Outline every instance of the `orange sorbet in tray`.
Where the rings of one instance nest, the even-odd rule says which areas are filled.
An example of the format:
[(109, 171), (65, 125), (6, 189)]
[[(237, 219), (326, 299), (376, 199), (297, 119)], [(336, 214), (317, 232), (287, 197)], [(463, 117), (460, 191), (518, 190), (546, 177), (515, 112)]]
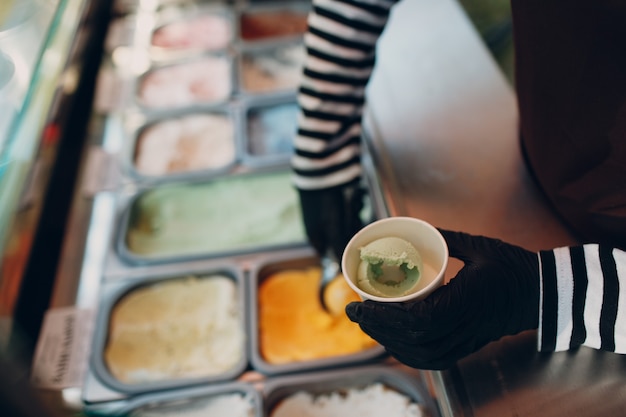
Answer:
[(316, 266), (300, 269), (287, 269), (270, 275), (260, 283), (258, 292), (259, 314), (258, 318), (260, 347), (260, 353), (268, 363), (278, 364), (319, 359), (356, 353), (375, 346), (376, 342), (364, 333), (357, 324), (350, 321), (344, 311), (345, 305), (352, 301), (359, 301), (359, 297), (348, 286), (342, 276), (338, 276), (326, 289), (325, 300), (331, 312), (324, 311), (318, 299), (318, 288), (322, 270)]

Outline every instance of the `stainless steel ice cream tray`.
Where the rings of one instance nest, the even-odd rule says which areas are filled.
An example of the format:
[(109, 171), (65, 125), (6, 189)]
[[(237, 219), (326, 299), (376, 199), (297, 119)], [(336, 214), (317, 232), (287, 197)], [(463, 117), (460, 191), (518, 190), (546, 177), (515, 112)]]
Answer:
[[(155, 13), (154, 25), (149, 36), (149, 49), (152, 60), (156, 62), (165, 61), (170, 61), (201, 54), (207, 51), (223, 51), (231, 49), (237, 38), (238, 27), (236, 17), (236, 9), (227, 3), (211, 2), (191, 2), (187, 4), (170, 5), (162, 8)], [(208, 38), (212, 44), (194, 45), (194, 39), (187, 46), (184, 41), (171, 40), (171, 45), (166, 46), (158, 45), (159, 31), (168, 30), (168, 26), (181, 24), (188, 28), (202, 18), (214, 18), (214, 21), (202, 22), (202, 29), (206, 31), (208, 26), (220, 26)], [(181, 28), (179, 27), (174, 30), (173, 35), (180, 37), (186, 34), (179, 33)], [(189, 33), (191, 37), (205, 34)], [(218, 33), (223, 28), (224, 33)]]
[[(131, 48), (137, 52), (146, 53), (151, 62), (162, 62), (173, 61), (207, 52), (225, 51), (231, 48), (236, 39), (237, 33), (235, 14), (235, 8), (226, 2), (206, 2), (191, 0), (163, 0), (139, 5), (120, 4), (120, 10), (113, 18), (105, 39), (105, 52), (113, 55), (118, 47)], [(224, 30), (218, 42), (207, 44), (198, 44), (198, 37), (207, 33), (185, 33), (196, 19), (204, 17), (216, 18), (215, 22), (203, 22), (203, 27), (197, 29), (207, 30), (205, 25), (217, 24), (221, 26), (217, 30)], [(164, 29), (174, 29), (166, 35), (164, 40), (158, 32)], [(185, 24), (185, 27), (175, 27), (167, 25)], [(219, 33), (215, 30), (211, 35), (214, 39)], [(132, 0), (125, 3), (133, 3), (139, 0)], [(194, 36), (193, 40), (184, 36)]]
[(287, 92), (296, 92), (302, 75), (305, 53), (305, 49), (303, 39), (297, 38), (295, 39), (281, 40), (250, 44), (246, 43), (237, 45), (236, 52), (236, 62), (238, 78), (237, 91), (239, 95), (256, 96)]
[(289, 166), (290, 159), (293, 155), (293, 138), (297, 131), (297, 118), (299, 110), (297, 103), (296, 95), (292, 93), (284, 93), (282, 94), (273, 94), (269, 96), (249, 97), (241, 101), (240, 111), (241, 131), (241, 141), (243, 149), (241, 163), (253, 169), (262, 167), (281, 166)]
[[(363, 350), (355, 352), (322, 357), (317, 359), (301, 360), (277, 364), (264, 358), (261, 347), (260, 304), (259, 289), (263, 282), (277, 272), (292, 271), (301, 271), (309, 267), (319, 266), (319, 260), (312, 250), (303, 250), (299, 251), (285, 251), (273, 254), (269, 254), (250, 263), (248, 271), (249, 291), (250, 291), (248, 311), (250, 315), (249, 321), (251, 325), (250, 344), (251, 361), (253, 368), (266, 375), (274, 375), (315, 370), (342, 367), (369, 362), (379, 359), (385, 354), (384, 348), (377, 344)], [(318, 294), (314, 292), (311, 297), (316, 300)], [(327, 342), (333, 344), (332, 339)]]
[[(303, 224), (300, 217), (298, 196), (290, 183), (290, 174), (288, 169), (276, 169), (258, 170), (206, 180), (186, 181), (145, 188), (118, 202), (122, 205), (120, 216), (115, 226), (114, 246), (116, 255), (129, 265), (141, 265), (158, 264), (237, 255), (302, 247), (307, 245)], [(187, 213), (186, 207), (205, 218), (204, 212), (200, 212), (204, 206), (197, 208), (193, 205), (180, 205), (181, 201), (177, 194), (178, 190), (192, 190), (195, 196), (204, 198), (212, 196), (202, 187), (210, 187), (214, 190), (227, 193), (228, 201), (236, 206), (231, 213), (219, 198), (206, 202), (206, 217), (215, 224), (215, 229), (202, 229), (195, 225)], [(177, 229), (166, 219), (174, 215), (178, 222), (184, 222), (186, 230), (205, 236), (222, 233), (228, 242), (226, 247), (221, 246), (224, 241), (209, 243), (198, 249), (181, 250), (179, 244), (169, 238), (161, 237), (164, 228)], [(232, 194), (231, 187), (238, 182), (243, 183), (250, 181), (265, 181), (264, 188), (273, 188), (275, 179), (278, 185), (283, 187), (276, 196), (281, 196), (282, 205), (272, 204), (279, 199), (270, 200), (259, 188), (251, 187), (241, 195)], [(131, 247), (127, 238), (132, 229), (137, 249), (144, 242), (151, 242), (153, 236), (165, 242), (167, 248), (156, 254), (141, 253)], [(143, 202), (153, 198), (160, 199), (164, 205), (146, 210)], [(272, 210), (260, 211), (258, 207), (249, 206), (261, 199)], [(238, 221), (243, 219), (249, 223), (250, 238), (243, 238), (248, 231)], [(282, 225), (272, 229), (269, 222), (278, 222)], [(195, 245), (198, 240), (188, 240), (190, 246)], [(186, 239), (189, 235), (185, 234), (181, 239)], [(141, 216), (146, 211), (149, 216)], [(215, 203), (217, 208), (211, 207)]]
[[(225, 260), (211, 267), (181, 268), (177, 271), (160, 272), (128, 280), (108, 281), (101, 286), (100, 299), (89, 365), (92, 373), (99, 381), (110, 389), (124, 395), (128, 395), (181, 387), (235, 380), (247, 369), (249, 361), (249, 335), (251, 331), (248, 316), (248, 289), (242, 270), (236, 265)], [(235, 311), (231, 312), (239, 324), (242, 333), (240, 357), (235, 360), (230, 368), (219, 371), (208, 370), (206, 374), (189, 377), (182, 375), (173, 376), (161, 375), (156, 378), (146, 378), (140, 381), (123, 381), (115, 376), (107, 364), (105, 353), (110, 343), (109, 336), (112, 315), (119, 303), (127, 296), (138, 290), (150, 288), (155, 285), (187, 280), (192, 277), (197, 280), (210, 280), (220, 276), (232, 280), (235, 290)], [(144, 301), (141, 307), (150, 311), (156, 305), (146, 305)], [(137, 314), (131, 314), (132, 320), (137, 320)], [(122, 349), (128, 349), (125, 344)], [(171, 337), (175, 337), (175, 331)]]
[[(429, 394), (422, 372), (404, 367), (394, 368), (381, 365), (370, 365), (372, 366), (355, 367), (338, 370), (322, 371), (270, 378), (263, 386), (263, 399), (264, 415), (270, 417), (277, 405), (288, 397), (299, 392), (306, 392), (315, 397), (335, 393), (343, 395), (350, 389), (362, 389), (373, 384), (381, 384), (385, 387), (409, 398), (411, 402), (418, 404), (424, 417), (435, 417), (440, 415), (437, 405)], [(386, 417), (395, 417), (390, 414)]]
[[(172, 110), (157, 117), (138, 111), (128, 111), (123, 117), (123, 146), (120, 152), (121, 156), (120, 164), (128, 176), (128, 180), (149, 183), (158, 183), (181, 180), (206, 179), (231, 173), (241, 162), (245, 146), (242, 135), (240, 111), (229, 103), (218, 105), (197, 105), (181, 109)], [(232, 132), (213, 132), (205, 130), (202, 138), (196, 141), (205, 140), (209, 143), (221, 141), (223, 147), (232, 147), (230, 156), (225, 154), (223, 162), (218, 163), (214, 160), (207, 160), (202, 164), (196, 162), (195, 166), (185, 166), (184, 156), (180, 154), (180, 150), (184, 145), (178, 143), (176, 148), (167, 145), (169, 140), (174, 139), (174, 134), (179, 133), (182, 138), (185, 132), (175, 132), (171, 129), (159, 132), (158, 139), (163, 141), (163, 146), (158, 147), (155, 143), (150, 149), (144, 151), (141, 146), (145, 135), (152, 133), (152, 140), (156, 139), (154, 129), (158, 129), (166, 123), (173, 127), (171, 123), (176, 123), (181, 126), (193, 118), (216, 117), (229, 122), (232, 128)], [(160, 172), (151, 172), (147, 169), (139, 166), (139, 159), (142, 152), (162, 153), (169, 156), (170, 163), (178, 158), (178, 167), (174, 169), (166, 169), (164, 160), (168, 158), (155, 156), (162, 166), (154, 169)], [(191, 156), (197, 158), (194, 152), (211, 152), (207, 145), (190, 150)], [(227, 136), (212, 138), (212, 134), (219, 135), (223, 133)]]
[(238, 29), (237, 45), (257, 45), (268, 44), (276, 41), (297, 40), (302, 38), (306, 31), (308, 14), (312, 6), (311, 1), (297, 0), (285, 2), (271, 0), (260, 2), (250, 1), (237, 7), (238, 11), (236, 16)]
[[(226, 103), (232, 98), (236, 83), (236, 68), (232, 52), (226, 51), (214, 51), (165, 62), (153, 63), (135, 78), (131, 106), (138, 107), (147, 113), (157, 115), (164, 111), (177, 108), (184, 108), (200, 104), (219, 104)], [(181, 81), (187, 82), (182, 86)], [(194, 74), (185, 79), (190, 74)]]

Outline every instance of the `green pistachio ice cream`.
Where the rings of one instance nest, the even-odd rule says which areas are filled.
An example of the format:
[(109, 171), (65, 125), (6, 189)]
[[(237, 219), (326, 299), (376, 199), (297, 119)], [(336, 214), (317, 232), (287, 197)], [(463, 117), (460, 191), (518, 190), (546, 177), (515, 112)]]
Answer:
[(141, 195), (133, 204), (125, 242), (132, 254), (154, 258), (243, 251), (270, 246), (300, 244), (307, 241), (300, 212), (298, 196), (292, 184), (290, 171), (280, 173), (232, 176), (204, 183), (171, 185), (158, 187)]
[(372, 295), (383, 297), (399, 297), (409, 294), (414, 291), (418, 284), (423, 268), (421, 256), (414, 246), (406, 240), (395, 237), (385, 237), (372, 242), (360, 249), (360, 262), (357, 275), (357, 286), (362, 290)]

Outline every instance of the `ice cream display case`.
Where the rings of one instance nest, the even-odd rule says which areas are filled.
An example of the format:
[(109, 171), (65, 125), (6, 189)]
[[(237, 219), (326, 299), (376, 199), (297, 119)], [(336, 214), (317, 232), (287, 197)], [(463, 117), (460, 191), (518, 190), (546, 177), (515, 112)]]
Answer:
[[(89, 310), (94, 316), (78, 406), (88, 413), (116, 414), (133, 409), (133, 415), (165, 415), (181, 405), (189, 414), (205, 408), (243, 405), (245, 415), (265, 416), (263, 388), (267, 382), (286, 375), (312, 376), (317, 372), (354, 368), (345, 374), (388, 360), (382, 348), (345, 317), (341, 305), (358, 298), (339, 275), (327, 291), (336, 311), (325, 311), (316, 298), (321, 273), (319, 261), (307, 241), (289, 165), (297, 117), (296, 87), (303, 56), (302, 38), (309, 1), (274, 2), (241, 2), (141, 2), (116, 16), (109, 27), (97, 84), (86, 146), (79, 171), (53, 305)], [(361, 215), (365, 224), (389, 214), (365, 143), (363, 185), (368, 194)], [(395, 363), (397, 375), (412, 375), (419, 390), (427, 392), (422, 374)], [(391, 387), (395, 384), (377, 370), (361, 379)], [(408, 393), (433, 417), (439, 416), (430, 399)], [(203, 42), (199, 27), (208, 27), (222, 43)], [(335, 374), (337, 392), (358, 382)], [(294, 306), (298, 307), (300, 321), (285, 322)], [(293, 345), (292, 353), (275, 352), (285, 345)], [(164, 76), (158, 71), (174, 71)]]
[[(536, 353), (531, 333), (496, 342), (445, 371), (420, 371), (400, 364), (360, 333), (356, 324), (341, 322), (312, 302), (319, 263), (296, 217), (298, 202), (288, 180), (290, 147), (285, 133), (295, 126), (295, 74), (302, 51), (302, 13), (311, 3), (282, 1), (117, 0), (105, 45), (87, 136), (51, 304), (55, 308), (69, 307), (90, 321), (86, 353), (75, 358), (85, 364), (81, 381), (58, 391), (63, 402), (88, 414), (150, 416), (232, 414), (269, 417), (304, 406), (310, 412), (326, 407), (355, 410), (347, 399), (377, 398), (377, 404), (428, 417), (537, 415), (537, 410), (565, 394), (583, 410), (598, 404), (597, 396), (610, 384), (609, 395), (624, 387), (620, 360), (597, 355), (612, 367), (602, 366), (588, 350), (570, 354), (585, 359), (573, 368), (597, 386), (586, 393), (581, 389), (587, 382), (562, 368), (571, 356), (547, 358)], [(525, 174), (518, 150), (514, 96), (455, 0), (406, 0), (400, 3), (381, 41), (377, 70), (370, 84), (363, 157), (368, 203), (362, 215), (365, 222), (388, 216), (415, 216), (438, 226), (498, 237), (535, 249), (570, 243), (569, 237), (545, 207)], [(175, 86), (152, 77), (157, 106), (141, 100), (141, 84), (158, 71), (176, 68)], [(212, 139), (203, 134), (228, 137), (220, 144), (221, 164), (204, 165), (194, 159)], [(208, 327), (234, 319), (225, 339), (206, 344), (192, 342), (210, 333)], [(213, 58), (220, 72), (213, 85), (195, 78), (209, 67), (184, 66)], [(213, 21), (220, 43), (210, 43), (197, 30)], [(352, 296), (337, 285), (330, 294), (341, 306)], [(620, 404), (619, 396), (604, 395), (603, 407), (615, 411)], [(260, 238), (251, 245), (235, 240), (246, 232)], [(289, 23), (279, 34), (270, 16)], [(207, 97), (216, 92), (218, 99), (195, 102), (193, 96)], [(288, 344), (280, 337), (289, 335), (305, 346)], [(445, 278), (450, 279), (459, 265), (452, 262)], [(324, 330), (351, 325), (338, 335)], [(268, 240), (266, 226), (281, 231)], [(195, 367), (201, 374), (175, 372)], [(340, 340), (343, 333), (353, 335), (349, 343)], [(195, 297), (217, 300), (206, 305)], [(553, 405), (550, 416), (563, 416)], [(305, 317), (296, 317), (294, 302)], [(296, 333), (294, 327), (317, 330)], [(190, 302), (174, 303), (179, 296)]]

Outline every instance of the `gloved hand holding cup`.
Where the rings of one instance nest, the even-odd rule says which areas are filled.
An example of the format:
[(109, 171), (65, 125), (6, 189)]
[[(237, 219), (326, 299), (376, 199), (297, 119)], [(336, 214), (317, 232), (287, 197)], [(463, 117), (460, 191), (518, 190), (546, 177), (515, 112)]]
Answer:
[[(384, 346), (385, 350), (402, 363), (418, 369), (447, 369), (466, 356), (503, 337), (539, 327), (540, 273), (538, 254), (521, 247), (488, 237), (440, 229), (440, 236), (444, 236), (447, 247), (445, 258), (449, 255), (462, 261), (464, 265), (449, 282), (442, 286), (444, 266), (431, 282), (428, 269), (424, 267), (424, 284), (414, 287), (417, 291), (398, 297), (371, 296), (355, 284), (358, 277), (358, 248), (381, 236), (382, 229), (365, 239), (355, 235), (344, 255), (344, 272), (352, 288), (359, 293), (364, 301), (350, 303), (344, 308), (349, 318), (371, 337)], [(419, 230), (399, 221), (397, 228), (387, 227), (387, 236), (401, 236), (409, 240), (429, 232), (429, 228)], [(423, 258), (424, 264), (437, 258), (421, 241), (413, 241)], [(375, 268), (369, 275), (376, 277), (378, 272)]]

